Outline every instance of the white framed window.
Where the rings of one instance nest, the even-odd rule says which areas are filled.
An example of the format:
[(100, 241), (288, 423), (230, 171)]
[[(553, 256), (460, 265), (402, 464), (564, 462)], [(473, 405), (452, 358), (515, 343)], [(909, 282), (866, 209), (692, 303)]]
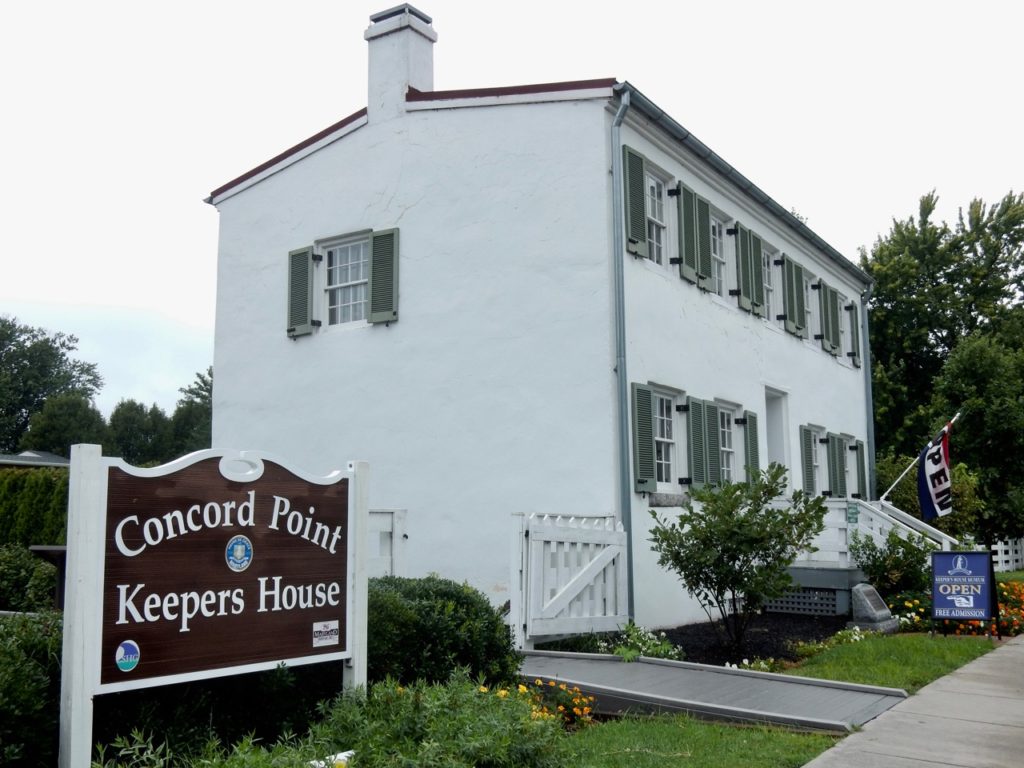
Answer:
[(667, 228), (665, 220), (665, 185), (664, 180), (649, 172), (646, 177), (646, 196), (648, 258), (658, 264), (667, 264), (666, 256)]
[(723, 407), (719, 407), (719, 437), (720, 459), (720, 478), (723, 483), (735, 481), (734, 418), (733, 412)]
[(362, 237), (357, 239), (325, 244), (323, 250), (326, 266), (325, 290), (328, 326), (366, 320), (367, 312), (369, 265), (369, 237)]
[(712, 262), (711, 291), (721, 296), (725, 296), (726, 284), (725, 226), (721, 219), (712, 215), (710, 222), (710, 237)]
[(811, 434), (810, 449), (811, 453), (810, 462), (812, 470), (812, 477), (816, 488), (821, 488), (820, 479), (822, 476), (821, 470), (822, 440), (824, 436), (824, 432), (811, 426)]
[(655, 445), (655, 468), (656, 482), (670, 484), (674, 481), (673, 462), (675, 457), (674, 420), (675, 405), (674, 398), (660, 393), (654, 393), (653, 426)]

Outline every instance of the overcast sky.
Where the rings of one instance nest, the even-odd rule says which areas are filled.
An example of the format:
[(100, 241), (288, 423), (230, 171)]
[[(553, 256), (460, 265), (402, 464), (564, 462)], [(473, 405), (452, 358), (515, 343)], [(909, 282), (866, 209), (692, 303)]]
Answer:
[[(212, 363), (218, 213), (202, 201), (211, 190), (366, 105), (366, 29), (371, 14), (396, 4), (395, 0), (178, 0), (172, 4), (119, 0), (4, 2), (0, 14), (0, 62), (2, 98), (0, 193), (0, 311), (28, 324), (79, 336), (78, 358), (97, 363), (106, 383), (96, 403), (106, 415), (120, 399), (131, 398), (172, 411), (181, 388)], [(626, 79), (786, 208), (798, 211), (819, 235), (850, 258), (889, 229), (892, 218), (913, 215), (920, 195), (934, 188), (940, 196), (940, 218), (953, 221), (959, 207), (980, 196), (990, 203), (1024, 186), (1020, 72), (1024, 3), (1008, 0), (855, 2), (633, 0), (629, 3), (460, 0), (422, 0), (414, 5), (432, 17), (439, 39), (434, 51), (436, 89), (452, 89), (606, 77)]]

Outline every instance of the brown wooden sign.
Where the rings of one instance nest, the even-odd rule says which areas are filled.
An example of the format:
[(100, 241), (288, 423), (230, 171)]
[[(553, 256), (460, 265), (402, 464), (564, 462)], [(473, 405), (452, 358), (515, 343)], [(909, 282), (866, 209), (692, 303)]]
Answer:
[(341, 476), (335, 483), (313, 483), (266, 459), (259, 479), (243, 482), (224, 477), (217, 457), (202, 460), (165, 476), (140, 476), (111, 465), (107, 470), (107, 512), (105, 530), (100, 685), (197, 673), (208, 677), (214, 669), (264, 668), (275, 662), (302, 663), (350, 656), (346, 623), (349, 562), (349, 479)]

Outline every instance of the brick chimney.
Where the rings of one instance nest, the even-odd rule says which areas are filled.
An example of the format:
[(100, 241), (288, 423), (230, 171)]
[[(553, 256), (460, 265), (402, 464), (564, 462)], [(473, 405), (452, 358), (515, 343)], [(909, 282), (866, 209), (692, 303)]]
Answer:
[(369, 45), (368, 90), (368, 121), (375, 122), (391, 119), (403, 113), (406, 93), (409, 85), (421, 91), (433, 91), (433, 45), (438, 36), (431, 26), (432, 18), (407, 3), (370, 16), (371, 24), (363, 34)]

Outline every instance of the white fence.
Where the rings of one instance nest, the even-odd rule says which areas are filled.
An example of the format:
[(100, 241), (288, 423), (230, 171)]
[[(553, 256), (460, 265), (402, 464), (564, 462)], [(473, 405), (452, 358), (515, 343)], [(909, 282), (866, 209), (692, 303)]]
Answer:
[(998, 571), (1011, 571), (1024, 569), (1024, 539), (1015, 539), (997, 543), (992, 546), (994, 568)]
[(628, 621), (626, 535), (622, 525), (611, 516), (593, 517), (541, 516), (521, 516), (513, 539), (510, 617), (519, 647), (531, 647), (536, 638), (617, 630)]

